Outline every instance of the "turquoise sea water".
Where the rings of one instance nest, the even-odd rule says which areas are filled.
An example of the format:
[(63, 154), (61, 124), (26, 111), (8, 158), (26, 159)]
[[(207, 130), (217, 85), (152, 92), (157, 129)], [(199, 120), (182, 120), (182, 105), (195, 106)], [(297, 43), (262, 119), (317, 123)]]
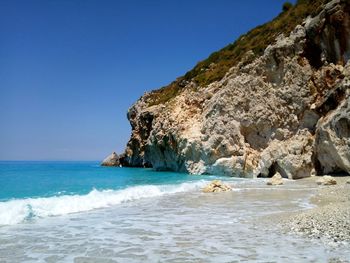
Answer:
[(195, 176), (182, 173), (164, 172), (155, 172), (151, 169), (108, 167), (101, 167), (99, 162), (40, 162), (2, 161), (0, 165), (0, 226), (15, 224), (49, 216), (55, 216), (87, 211), (107, 207), (134, 200), (184, 191), (188, 188), (196, 187), (205, 181), (216, 177), (211, 176)]
[(105, 167), (101, 167), (98, 162), (26, 162), (16, 161), (6, 162), (2, 161), (0, 164), (0, 201), (22, 198), (45, 197), (68, 195), (83, 195), (87, 194), (93, 190), (118, 190), (136, 186), (149, 185), (179, 184), (185, 182), (213, 178), (208, 176), (192, 176), (184, 173), (162, 172), (155, 172), (151, 169), (127, 168)]

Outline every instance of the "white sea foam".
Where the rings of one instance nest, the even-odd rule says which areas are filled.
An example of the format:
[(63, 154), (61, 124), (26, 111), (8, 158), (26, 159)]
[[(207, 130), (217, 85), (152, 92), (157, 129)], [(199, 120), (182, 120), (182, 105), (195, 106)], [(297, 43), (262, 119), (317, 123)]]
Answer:
[(85, 195), (67, 195), (42, 198), (32, 198), (13, 200), (4, 202), (0, 202), (0, 225), (11, 225), (20, 223), (33, 218), (38, 218), (52, 216), (57, 216), (72, 213), (82, 212), (100, 208), (105, 208), (125, 202), (146, 198), (161, 196), (163, 195), (191, 191), (200, 189), (207, 181), (202, 180), (196, 182), (184, 183), (177, 185), (151, 185), (130, 187), (122, 190), (107, 190), (99, 191), (94, 189), (89, 193)]

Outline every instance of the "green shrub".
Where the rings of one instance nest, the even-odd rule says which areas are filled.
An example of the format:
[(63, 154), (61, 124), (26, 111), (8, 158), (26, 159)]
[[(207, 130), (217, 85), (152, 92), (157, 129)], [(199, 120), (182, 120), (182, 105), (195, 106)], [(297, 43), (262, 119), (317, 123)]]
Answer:
[(289, 10), (293, 7), (293, 4), (289, 2), (285, 2), (282, 7), (283, 12), (287, 12)]
[(230, 68), (238, 64), (248, 50), (253, 50), (255, 57), (262, 55), (266, 47), (274, 42), (276, 37), (281, 33), (288, 34), (309, 15), (314, 16), (319, 12), (321, 6), (331, 0), (298, 0), (296, 5), (285, 3), (282, 8), (287, 4), (288, 12), (283, 12), (271, 21), (255, 28), (251, 30), (247, 33), (241, 36), (234, 42), (228, 45), (222, 49), (213, 53), (206, 59), (200, 62), (191, 70), (187, 72), (184, 76), (179, 78), (169, 85), (158, 90), (152, 91), (147, 98), (149, 105), (154, 105), (167, 102), (181, 92), (184, 87), (179, 85), (180, 81), (195, 81), (200, 88), (211, 83), (222, 79)]

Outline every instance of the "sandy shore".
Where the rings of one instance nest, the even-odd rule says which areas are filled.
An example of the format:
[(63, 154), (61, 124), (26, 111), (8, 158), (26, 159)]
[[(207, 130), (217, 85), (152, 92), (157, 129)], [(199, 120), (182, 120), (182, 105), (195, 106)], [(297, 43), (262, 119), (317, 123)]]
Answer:
[[(343, 177), (335, 177), (338, 185), (328, 186), (319, 186), (316, 194), (311, 198), (311, 202), (317, 207), (306, 211), (283, 215), (280, 219), (283, 230), (287, 233), (295, 233), (312, 238), (320, 239), (327, 245), (350, 244), (350, 176), (345, 176)], [(314, 185), (320, 177), (312, 177), (314, 178), (301, 179), (302, 183)]]

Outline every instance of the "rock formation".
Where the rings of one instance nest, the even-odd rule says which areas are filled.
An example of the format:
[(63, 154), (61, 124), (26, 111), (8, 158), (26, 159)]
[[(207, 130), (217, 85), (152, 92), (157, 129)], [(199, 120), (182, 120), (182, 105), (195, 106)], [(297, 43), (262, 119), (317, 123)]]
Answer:
[(202, 191), (205, 193), (220, 192), (225, 192), (230, 191), (233, 189), (228, 185), (221, 182), (223, 181), (218, 180), (214, 180), (205, 187), (204, 187)]
[(322, 177), (318, 180), (317, 181), (316, 183), (319, 185), (336, 185), (337, 183), (337, 181), (331, 176), (326, 175)]
[(346, 172), (350, 174), (350, 109), (350, 98), (348, 95), (347, 98), (343, 100), (337, 108), (331, 112), (320, 121), (317, 129), (316, 138), (316, 153), (321, 171), (325, 173), (336, 172)]
[(120, 164), (119, 160), (119, 156), (114, 152), (113, 152), (102, 161), (101, 166), (119, 166)]
[[(287, 36), (280, 34), (275, 41), (266, 47), (262, 55), (256, 56), (253, 51), (247, 51), (240, 61), (229, 69), (224, 77), (204, 85), (194, 78), (188, 79), (181, 78), (167, 87), (144, 95), (128, 110), (128, 118), (132, 127), (132, 133), (121, 162), (125, 166), (152, 167), (157, 170), (169, 170), (199, 174), (221, 174), (244, 177), (270, 177), (277, 173), (286, 178), (301, 178), (319, 174), (343, 172), (350, 172), (350, 2), (345, 0), (334, 0), (320, 7), (318, 14), (308, 17)], [(211, 72), (217, 70), (216, 64), (212, 63), (207, 67), (200, 70)]]
[(281, 174), (277, 172), (272, 178), (271, 177), (267, 183), (267, 185), (281, 185), (283, 184), (283, 180)]

